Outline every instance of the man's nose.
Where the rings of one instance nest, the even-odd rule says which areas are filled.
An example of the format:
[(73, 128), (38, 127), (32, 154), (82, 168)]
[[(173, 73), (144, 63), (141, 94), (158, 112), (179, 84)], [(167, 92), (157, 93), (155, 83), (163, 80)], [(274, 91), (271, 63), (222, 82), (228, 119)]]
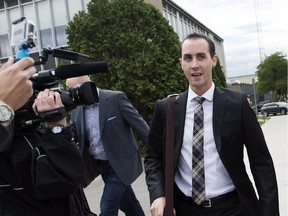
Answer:
[(191, 62), (191, 68), (193, 69), (194, 68), (198, 68), (199, 66), (197, 59), (193, 59)]

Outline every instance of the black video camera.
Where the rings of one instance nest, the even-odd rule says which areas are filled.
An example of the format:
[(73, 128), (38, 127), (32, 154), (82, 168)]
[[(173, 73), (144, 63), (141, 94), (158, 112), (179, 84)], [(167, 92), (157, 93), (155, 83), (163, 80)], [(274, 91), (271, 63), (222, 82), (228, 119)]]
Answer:
[[(57, 121), (65, 117), (67, 112), (75, 108), (80, 105), (88, 105), (93, 104), (98, 101), (98, 96), (95, 83), (91, 82), (88, 82), (70, 89), (65, 88), (62, 91), (62, 80), (69, 78), (91, 74), (108, 72), (108, 64), (105, 62), (90, 62), (89, 56), (82, 54), (62, 49), (45, 49), (42, 50), (42, 54), (39, 58), (39, 61), (35, 61), (35, 66), (46, 64), (48, 60), (49, 55), (53, 55), (53, 57), (63, 59), (79, 62), (82, 62), (79, 64), (64, 65), (52, 70), (47, 70), (39, 71), (31, 77), (33, 84), (33, 95), (25, 105), (15, 112), (15, 131), (20, 130), (20, 132), (25, 129), (37, 126), (42, 122), (50, 122)], [(21, 17), (12, 23), (12, 31), (11, 46), (18, 49), (16, 60), (18, 60), (29, 55), (29, 49), (36, 47), (37, 36), (36, 25), (25, 17)], [(36, 98), (39, 91), (43, 91), (45, 89), (49, 89), (60, 93), (62, 102), (64, 106), (64, 108), (53, 110), (46, 112), (40, 113), (37, 117), (32, 108), (33, 103)]]
[[(62, 83), (62, 81), (68, 78), (98, 73), (103, 73), (108, 72), (108, 64), (105, 62), (89, 62), (89, 57), (85, 55), (61, 49), (43, 49), (42, 53), (43, 55), (39, 57), (40, 60), (35, 62), (35, 65), (45, 64), (47, 61), (50, 54), (54, 57), (83, 62), (79, 64), (64, 65), (56, 68), (57, 69), (39, 71), (30, 78), (33, 84), (33, 95), (25, 105), (15, 112), (15, 131), (31, 130), (45, 122), (54, 122), (60, 120), (66, 116), (67, 112), (81, 105), (90, 105), (99, 101), (95, 82), (86, 82), (69, 89), (66, 88)], [(34, 113), (32, 106), (39, 92), (45, 89), (49, 89), (60, 93), (62, 104), (63, 102), (64, 107), (46, 112), (39, 113), (39, 117)]]

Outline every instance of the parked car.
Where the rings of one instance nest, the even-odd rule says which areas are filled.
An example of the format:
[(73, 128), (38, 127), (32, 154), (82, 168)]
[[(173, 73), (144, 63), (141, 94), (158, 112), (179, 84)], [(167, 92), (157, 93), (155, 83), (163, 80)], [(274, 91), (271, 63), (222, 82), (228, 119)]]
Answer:
[(269, 100), (266, 100), (259, 102), (256, 106), (252, 106), (252, 108), (256, 114), (256, 108), (257, 106), (257, 111), (259, 114), (260, 110), (264, 104), (270, 103), (273, 101)]
[(270, 115), (271, 114), (275, 115), (280, 114), (284, 115), (287, 114), (288, 107), (288, 103), (284, 102), (273, 102), (271, 103), (267, 103), (262, 106), (261, 110), (261, 114), (266, 117)]

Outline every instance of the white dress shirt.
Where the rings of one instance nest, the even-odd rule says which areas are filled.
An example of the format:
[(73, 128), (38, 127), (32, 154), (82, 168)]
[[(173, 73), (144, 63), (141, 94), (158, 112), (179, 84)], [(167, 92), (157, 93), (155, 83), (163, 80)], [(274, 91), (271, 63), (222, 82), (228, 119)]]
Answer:
[[(210, 89), (201, 96), (205, 98), (205, 101), (203, 102), (204, 120), (204, 152), (205, 186), (205, 194), (206, 198), (213, 198), (231, 191), (235, 188), (224, 166), (221, 161), (218, 153), (216, 147), (213, 131), (213, 96), (215, 87), (214, 82)], [(194, 115), (194, 111), (196, 104), (194, 98), (198, 96), (195, 92), (194, 93), (189, 86), (186, 110), (183, 141), (181, 151), (178, 167), (175, 176), (175, 181), (180, 190), (187, 196), (192, 197), (192, 147), (193, 135)]]

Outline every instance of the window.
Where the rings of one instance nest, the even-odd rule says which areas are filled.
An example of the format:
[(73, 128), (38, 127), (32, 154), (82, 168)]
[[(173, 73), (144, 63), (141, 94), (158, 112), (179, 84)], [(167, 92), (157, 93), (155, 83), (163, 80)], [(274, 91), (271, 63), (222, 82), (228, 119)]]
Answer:
[(45, 48), (53, 47), (52, 36), (51, 29), (45, 29), (40, 31), (42, 44), (42, 47)]
[(68, 40), (67, 39), (66, 31), (65, 30), (66, 26), (64, 25), (65, 26), (61, 26), (55, 27), (56, 39), (56, 43), (57, 45), (55, 46), (61, 46), (66, 45)]
[(0, 58), (2, 57), (6, 57), (11, 55), (10, 50), (10, 43), (8, 39), (8, 34), (4, 35), (0, 35)]
[(21, 3), (25, 3), (32, 2), (32, 0), (21, 0)]
[(7, 6), (10, 7), (18, 5), (18, 0), (11, 0), (7, 1)]

